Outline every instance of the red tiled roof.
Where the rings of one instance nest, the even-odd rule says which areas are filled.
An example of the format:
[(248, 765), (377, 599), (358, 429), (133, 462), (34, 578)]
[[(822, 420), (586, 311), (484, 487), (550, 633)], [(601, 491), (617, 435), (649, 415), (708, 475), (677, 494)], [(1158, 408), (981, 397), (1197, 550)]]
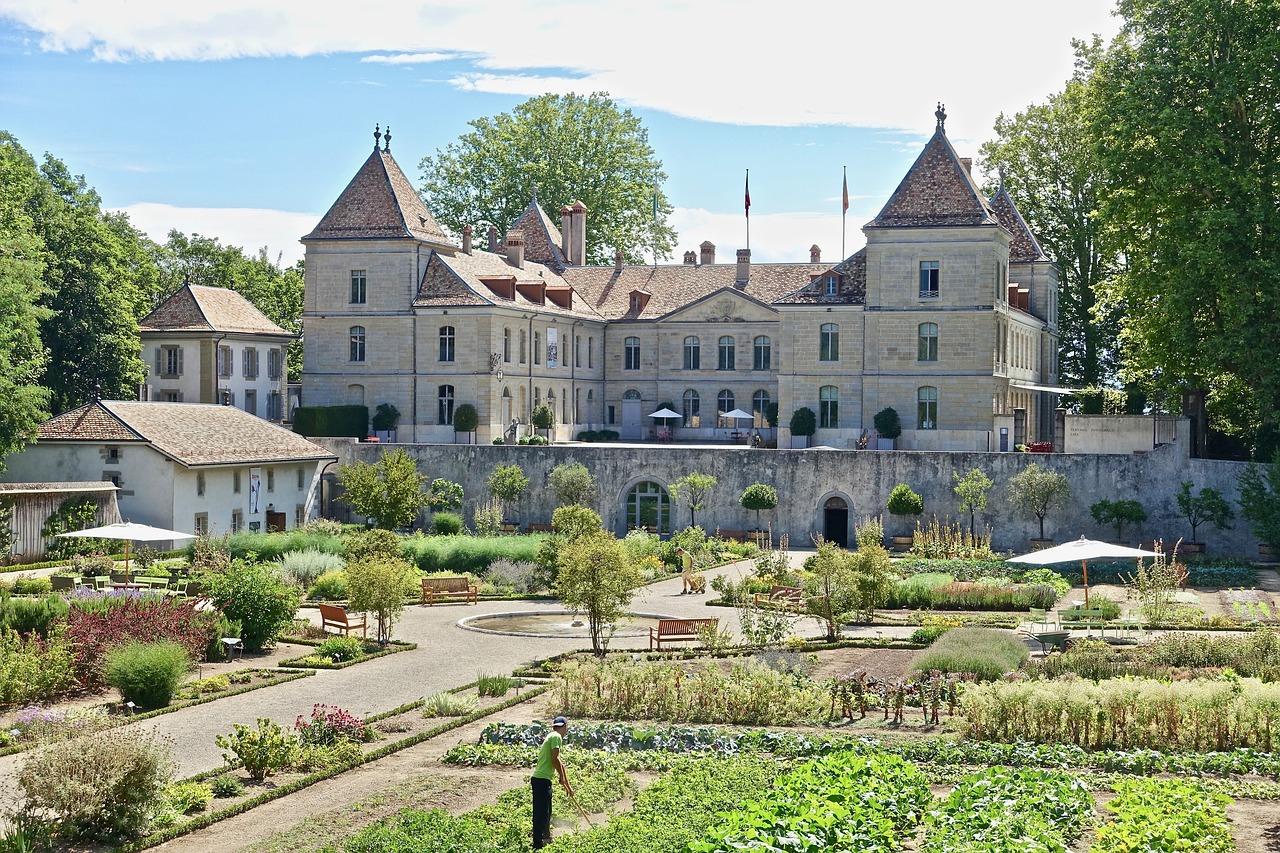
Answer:
[(1010, 246), (1010, 262), (1016, 263), (1023, 262), (1047, 261), (1048, 259), (1036, 238), (1027, 225), (1005, 187), (1002, 185), (990, 202), (990, 207), (998, 220), (1012, 235)]
[[(535, 196), (522, 214), (509, 226), (508, 231), (522, 231), (525, 241), (524, 256), (527, 261), (534, 261), (544, 265), (558, 272), (562, 272), (568, 265), (567, 261), (562, 252), (563, 238), (562, 234), (539, 205)], [(498, 247), (498, 252), (505, 252), (505, 238)]]
[(158, 451), (187, 466), (260, 463), (328, 459), (335, 458), (328, 450), (291, 431), (230, 406), (177, 403), (123, 401), (96, 401), (43, 423), (39, 430), (37, 441), (123, 442), (148, 443)]
[[(826, 270), (821, 271), (813, 283), (794, 293), (774, 301), (778, 303), (793, 304), (865, 304), (866, 288), (866, 251), (864, 247), (845, 260)], [(826, 296), (824, 279), (828, 271), (835, 272), (840, 278), (838, 295), (834, 297)]]
[(270, 320), (238, 292), (227, 288), (191, 285), (186, 285), (170, 296), (139, 322), (139, 330), (145, 332), (221, 332), (283, 336), (292, 335)]
[[(553, 270), (539, 263), (526, 261), (521, 269), (508, 263), (504, 255), (476, 250), (470, 255), (460, 252), (453, 254), (434, 252), (429, 260), (419, 292), (413, 303), (415, 307), (448, 307), (456, 305), (478, 305), (491, 304), (546, 313), (602, 319), (579, 291), (571, 309), (563, 308), (547, 298), (542, 304), (530, 299), (521, 291), (520, 284), (541, 283), (548, 287), (565, 287), (569, 283)], [(504, 299), (483, 283), (482, 279), (497, 279), (515, 277), (514, 299)]]
[(440, 246), (454, 245), (427, 209), (390, 153), (376, 148), (316, 227), (303, 240), (354, 238), (402, 238), (415, 237)]
[(867, 224), (865, 228), (989, 225), (998, 224), (970, 173), (964, 168), (944, 132), (940, 128), (933, 136), (876, 218)]

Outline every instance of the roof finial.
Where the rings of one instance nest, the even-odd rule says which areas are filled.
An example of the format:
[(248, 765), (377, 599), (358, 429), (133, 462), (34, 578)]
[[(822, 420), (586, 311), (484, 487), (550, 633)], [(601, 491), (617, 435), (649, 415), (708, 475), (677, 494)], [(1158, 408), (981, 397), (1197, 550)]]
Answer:
[(388, 154), (390, 150), (391, 133), (389, 125), (384, 132), (384, 144), (383, 151)]
[(946, 118), (945, 105), (940, 102), (938, 102), (937, 110), (935, 112), (935, 116), (937, 121), (936, 130), (945, 134), (945, 122)]
[(101, 396), (102, 389), (100, 383), (95, 383), (93, 390), (93, 397), (95, 401), (101, 401)]
[(381, 137), (382, 136), (380, 128), (380, 124), (375, 124), (375, 128), (374, 137), (375, 141), (374, 148), (374, 152), (378, 151), (380, 147)]
[(535, 182), (532, 189), (532, 200), (536, 205), (537, 201), (537, 192), (538, 188)]
[(1005, 171), (1003, 166), (999, 166), (997, 170), (998, 174), (999, 186), (999, 191), (1003, 191), (1005, 187)]

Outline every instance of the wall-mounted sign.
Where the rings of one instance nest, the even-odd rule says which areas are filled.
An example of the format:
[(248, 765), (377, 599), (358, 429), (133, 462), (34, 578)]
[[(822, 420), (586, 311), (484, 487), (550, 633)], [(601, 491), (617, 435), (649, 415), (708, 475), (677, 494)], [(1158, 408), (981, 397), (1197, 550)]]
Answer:
[(547, 328), (546, 343), (546, 361), (548, 369), (554, 369), (558, 367), (558, 330), (554, 327)]
[(251, 468), (249, 472), (249, 505), (248, 510), (249, 514), (258, 514), (260, 510), (261, 480), (261, 470), (258, 468)]

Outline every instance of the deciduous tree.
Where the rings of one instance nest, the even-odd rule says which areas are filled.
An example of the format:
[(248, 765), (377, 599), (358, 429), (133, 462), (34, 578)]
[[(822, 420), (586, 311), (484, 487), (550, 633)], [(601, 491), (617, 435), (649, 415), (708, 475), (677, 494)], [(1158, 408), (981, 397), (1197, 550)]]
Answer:
[(594, 532), (566, 541), (558, 553), (556, 586), (565, 606), (584, 614), (588, 624), (594, 654), (603, 657), (606, 653), (612, 627), (625, 613), (643, 577), (628, 557), (621, 543), (610, 533)]
[(586, 466), (578, 462), (570, 462), (555, 466), (550, 473), (550, 483), (560, 505), (578, 504), (586, 506), (595, 500), (597, 482)]
[(1039, 539), (1045, 539), (1044, 519), (1053, 507), (1064, 504), (1070, 495), (1070, 488), (1065, 475), (1042, 468), (1034, 461), (1009, 481), (1008, 499), (1017, 510), (1037, 518), (1039, 522)]
[(361, 514), (373, 519), (377, 526), (387, 530), (410, 526), (420, 511), (430, 505), (426, 488), (429, 478), (418, 471), (416, 463), (401, 447), (393, 451), (383, 453), (376, 463), (358, 462), (339, 468), (338, 479), (344, 491), (343, 499)]
[(710, 491), (718, 482), (714, 476), (693, 471), (671, 484), (669, 491), (673, 499), (685, 502), (689, 508), (691, 516), (690, 527), (696, 526), (696, 512), (701, 510), (705, 506), (705, 502)]

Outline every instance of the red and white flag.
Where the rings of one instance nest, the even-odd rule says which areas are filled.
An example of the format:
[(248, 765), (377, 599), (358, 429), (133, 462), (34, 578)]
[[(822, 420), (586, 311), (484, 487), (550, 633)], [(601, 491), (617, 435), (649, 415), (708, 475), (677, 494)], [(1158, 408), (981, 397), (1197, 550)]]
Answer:
[(745, 215), (749, 218), (749, 211), (751, 204), (751, 200), (749, 190), (749, 170), (747, 170), (744, 186), (744, 205)]

